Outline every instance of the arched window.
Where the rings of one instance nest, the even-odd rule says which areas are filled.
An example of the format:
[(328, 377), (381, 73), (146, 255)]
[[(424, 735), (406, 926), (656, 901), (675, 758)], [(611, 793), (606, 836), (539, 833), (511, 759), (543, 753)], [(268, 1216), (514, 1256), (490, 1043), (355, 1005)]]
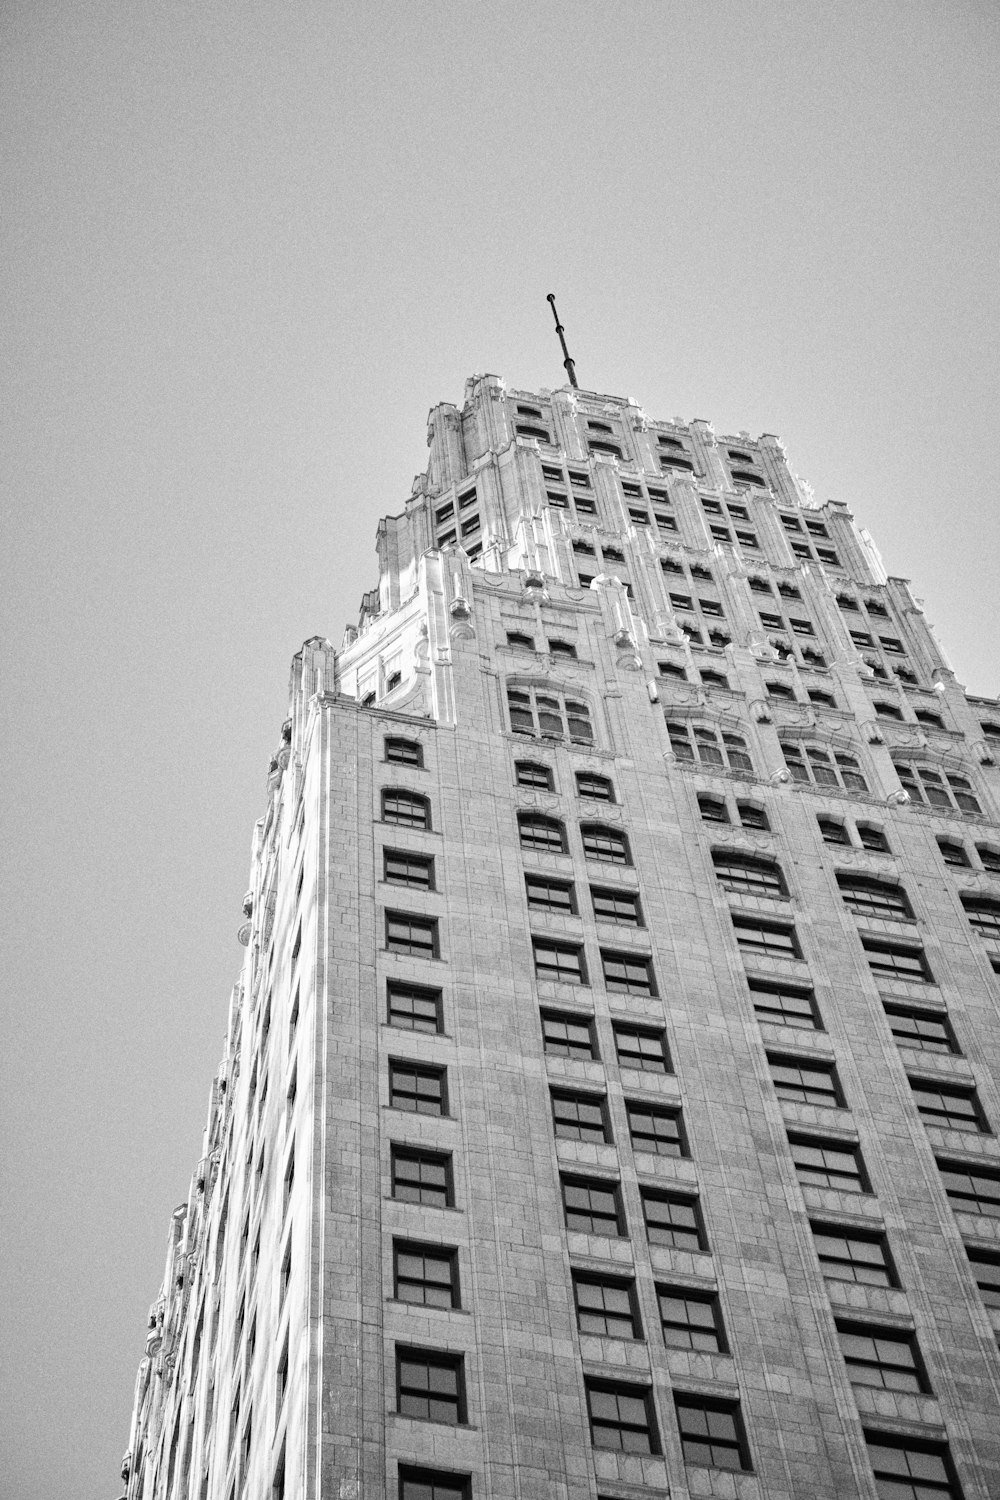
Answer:
[(993, 873), (1000, 873), (1000, 849), (990, 845), (982, 844), (976, 844), (976, 850), (984, 869)]
[(761, 476), (750, 470), (740, 469), (735, 468), (731, 470), (731, 476), (734, 482), (744, 483), (758, 487), (766, 487), (765, 482)]
[(873, 852), (891, 852), (889, 844), (884, 831), (874, 824), (858, 822), (857, 827), (858, 836), (863, 848)]
[(726, 803), (724, 799), (716, 797), (703, 793), (699, 793), (697, 799), (699, 809), (702, 819), (709, 822), (728, 823), (730, 819)]
[(626, 866), (632, 863), (627, 839), (622, 830), (605, 825), (593, 823), (580, 825), (585, 858)]
[(985, 937), (995, 940), (1000, 940), (1000, 900), (985, 896), (963, 894), (960, 899), (972, 926)]
[(981, 814), (981, 809), (967, 778), (950, 773), (944, 773), (923, 764), (893, 761), (901, 783), (914, 803), (949, 809), (956, 808), (964, 813)]
[(516, 784), (521, 787), (547, 791), (553, 791), (553, 776), (551, 768), (545, 765), (526, 761), (516, 761), (515, 766)]
[(895, 882), (882, 880), (864, 875), (838, 873), (836, 879), (846, 906), (856, 915), (899, 921), (913, 920), (913, 912), (905, 890)]
[(940, 729), (944, 729), (945, 725), (941, 715), (933, 711), (925, 709), (917, 709), (915, 715), (917, 722), (925, 726)]
[(937, 842), (945, 863), (954, 867), (968, 867), (971, 862), (964, 846), (961, 842), (939, 837)]
[(421, 743), (399, 738), (391, 737), (385, 739), (384, 746), (385, 758), (387, 762), (407, 765), (418, 768), (423, 767), (423, 749)]
[(882, 701), (879, 701), (874, 704), (876, 714), (879, 718), (899, 721), (903, 721), (903, 714), (901, 710), (897, 705)]
[(519, 423), (514, 427), (517, 435), (529, 438), (533, 438), (545, 443), (550, 443), (550, 437), (548, 432), (543, 428), (525, 423)]
[(424, 796), (399, 788), (383, 788), (381, 798), (383, 821), (413, 828), (430, 829), (431, 825), (429, 800)]
[(740, 736), (704, 725), (695, 725), (667, 720), (666, 727), (674, 755), (680, 761), (753, 775), (753, 766), (745, 742)]
[(781, 749), (792, 778), (799, 783), (833, 787), (841, 787), (845, 790), (867, 794), (869, 789), (854, 757), (840, 752), (833, 753), (820, 746), (798, 742), (781, 742)]
[(577, 790), (579, 796), (610, 803), (615, 803), (614, 788), (612, 782), (606, 777), (588, 772), (578, 772), (576, 776)]
[(607, 454), (614, 457), (619, 460), (623, 460), (623, 453), (619, 446), (609, 441), (591, 439), (588, 443), (589, 450), (594, 453), (598, 453)]
[(759, 896), (782, 897), (787, 895), (787, 887), (780, 867), (776, 861), (731, 850), (714, 849), (711, 853), (717, 879), (726, 890)]
[(564, 854), (567, 850), (565, 827), (559, 820), (540, 813), (522, 812), (518, 814), (518, 825), (521, 848), (547, 853)]
[(668, 470), (675, 470), (693, 472), (693, 465), (689, 460), (671, 452), (660, 453), (661, 468)]
[(543, 739), (562, 740), (567, 739), (575, 743), (593, 744), (593, 733), (588, 706), (577, 699), (531, 686), (508, 686), (507, 693), (512, 730), (517, 733)]

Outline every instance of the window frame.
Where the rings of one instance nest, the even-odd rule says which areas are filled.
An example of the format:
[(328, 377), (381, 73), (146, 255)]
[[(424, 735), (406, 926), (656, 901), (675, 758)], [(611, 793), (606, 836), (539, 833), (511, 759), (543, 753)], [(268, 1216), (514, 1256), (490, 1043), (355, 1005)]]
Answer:
[[(381, 821), (391, 826), (407, 827), (419, 831), (433, 831), (430, 799), (423, 794), (411, 791), (408, 787), (384, 786), (380, 790)], [(397, 810), (408, 805), (415, 813), (419, 810), (422, 816), (420, 820), (415, 817), (389, 816), (391, 798), (397, 799)]]
[[(606, 1094), (587, 1089), (564, 1087), (550, 1087), (550, 1102), (554, 1135), (556, 1139), (571, 1140), (600, 1145), (614, 1145)], [(580, 1116), (560, 1115), (557, 1110), (558, 1104), (578, 1110), (586, 1109), (596, 1112), (592, 1120)]]
[[(862, 931), (860, 937), (874, 979), (901, 980), (912, 983), (934, 984), (935, 980), (922, 944), (909, 943), (882, 937)], [(871, 963), (872, 955), (896, 956), (900, 958), (907, 956), (914, 961), (914, 966), (904, 970), (898, 965), (887, 964), (877, 965)]]
[[(383, 883), (406, 888), (429, 891), (436, 890), (434, 856), (390, 847), (383, 846)], [(426, 875), (426, 880), (407, 878), (406, 870), (410, 867), (414, 870), (422, 870)], [(398, 861), (398, 869), (390, 873), (390, 865), (392, 861)]]
[[(431, 1349), (396, 1343), (395, 1350), (396, 1413), (402, 1416), (453, 1427), (467, 1426), (467, 1408), (464, 1371), (464, 1354), (438, 1349)], [(434, 1416), (432, 1412), (435, 1403), (442, 1406), (441, 1393), (433, 1390), (429, 1375), (426, 1390), (427, 1413), (404, 1409), (403, 1364), (408, 1355), (415, 1369), (422, 1362), (426, 1371), (449, 1369), (455, 1375), (454, 1420)], [(419, 1388), (414, 1386), (410, 1393), (413, 1397)]]
[[(960, 1132), (967, 1135), (993, 1135), (975, 1085), (962, 1085), (944, 1081), (909, 1077), (909, 1082), (917, 1111), (926, 1125), (936, 1128)], [(969, 1112), (956, 1115), (948, 1111), (945, 1103), (949, 1098), (967, 1103), (970, 1107)], [(922, 1108), (920, 1102), (921, 1092), (926, 1096), (940, 1095), (942, 1107), (936, 1108), (929, 1104)], [(953, 1123), (957, 1120), (969, 1123)]]
[[(438, 1065), (407, 1058), (389, 1057), (388, 1062), (389, 1096), (389, 1107), (407, 1113), (440, 1118), (450, 1117), (447, 1069), (444, 1065)], [(438, 1085), (437, 1100), (438, 1108), (420, 1108), (420, 1101), (424, 1097), (430, 1100), (436, 1097), (432, 1094), (422, 1095), (419, 1086), (421, 1080), (427, 1082), (432, 1081)], [(399, 1083), (407, 1072), (413, 1075), (414, 1087), (412, 1091), (401, 1089)], [(399, 1099), (414, 1099), (412, 1108)]]
[(901, 923), (914, 923), (915, 915), (907, 891), (900, 882), (860, 872), (837, 870), (835, 874), (835, 881), (844, 904), (851, 913), (857, 916)]
[[(784, 922), (743, 912), (729, 912), (740, 952), (753, 956), (802, 961), (803, 954), (794, 922), (790, 921)], [(760, 943), (747, 943), (740, 940), (740, 932), (755, 932), (765, 933), (785, 933), (791, 941), (785, 946), (770, 945), (766, 940)]]
[[(776, 1096), (785, 1102), (804, 1104), (819, 1108), (845, 1108), (846, 1104), (835, 1063), (809, 1054), (792, 1054), (773, 1052), (769, 1050), (766, 1055)], [(800, 1075), (799, 1081), (779, 1078), (775, 1073), (775, 1068), (794, 1070)], [(828, 1086), (822, 1087), (808, 1081), (808, 1074), (827, 1080)]]
[[(569, 879), (551, 876), (545, 873), (536, 871), (526, 871), (524, 875), (526, 904), (529, 911), (541, 911), (556, 915), (578, 915), (578, 910), (574, 882)], [(560, 891), (566, 895), (567, 901), (563, 904), (539, 899), (542, 886), (550, 891)]]
[(609, 993), (635, 995), (647, 998), (656, 998), (658, 993), (652, 955), (638, 952), (612, 950), (601, 947), (600, 952), (603, 985)]
[[(533, 934), (532, 939), (532, 949), (535, 979), (557, 983), (587, 986), (589, 982), (584, 947), (582, 943), (565, 941)], [(576, 970), (562, 968), (559, 963), (540, 966), (538, 961), (539, 953), (548, 950), (555, 954), (566, 956), (572, 955), (576, 959), (577, 965)]]
[[(707, 1352), (725, 1354), (729, 1352), (718, 1292), (656, 1282), (655, 1288), (660, 1329), (664, 1344), (668, 1348), (686, 1349), (695, 1352)], [(684, 1304), (686, 1313), (688, 1303), (708, 1308), (711, 1315), (711, 1322), (700, 1324), (666, 1316), (663, 1303), (665, 1297)], [(696, 1334), (700, 1328), (711, 1328), (712, 1343), (697, 1343), (692, 1336), (686, 1343), (679, 1338), (668, 1338), (668, 1327), (680, 1331), (685, 1328), (692, 1334)]]
[[(665, 1246), (692, 1254), (709, 1254), (709, 1245), (698, 1195), (694, 1193), (652, 1188), (640, 1186), (644, 1226), (649, 1244)], [(647, 1210), (650, 1204), (661, 1204), (690, 1213), (693, 1223), (689, 1225), (673, 1222), (669, 1217), (651, 1224)], [(652, 1238), (652, 1232), (664, 1237)]]
[[(957, 1479), (947, 1444), (879, 1431), (865, 1430), (865, 1439), (876, 1487), (883, 1478), (892, 1484), (899, 1500), (906, 1500), (901, 1481), (914, 1480), (910, 1488), (912, 1500), (931, 1500), (932, 1493), (941, 1500), (962, 1500), (962, 1491)], [(921, 1465), (921, 1471), (914, 1471), (911, 1462), (911, 1454), (938, 1459), (946, 1481), (942, 1483), (926, 1474), (926, 1465)], [(899, 1467), (879, 1467), (873, 1450), (895, 1451), (905, 1456), (906, 1470)]]
[[(710, 855), (716, 878), (723, 889), (741, 895), (749, 895), (771, 899), (787, 899), (789, 895), (787, 883), (781, 866), (777, 859), (764, 855), (759, 855), (726, 847), (712, 847)], [(754, 875), (760, 877), (755, 882)]]
[[(825, 1031), (812, 986), (793, 984), (763, 976), (748, 976), (748, 985), (754, 1010), (757, 1018), (770, 1024), (785, 1025), (802, 1030), (810, 1029), (818, 1031)], [(779, 1004), (767, 1005), (754, 999), (757, 995), (800, 1000), (808, 1009), (808, 1020), (805, 1010), (786, 1009)]]
[[(454, 1176), (452, 1152), (435, 1150), (399, 1142), (390, 1142), (390, 1195), (395, 1201), (413, 1203), (423, 1207), (450, 1209), (455, 1207)], [(424, 1197), (425, 1185), (420, 1177), (413, 1179), (417, 1185), (417, 1197), (396, 1191), (410, 1179), (401, 1179), (397, 1173), (397, 1168), (402, 1162), (422, 1166), (435, 1166), (443, 1168), (443, 1184), (440, 1189), (434, 1188), (435, 1197)]]
[[(859, 1143), (830, 1138), (808, 1132), (789, 1131), (788, 1139), (797, 1179), (802, 1188), (815, 1188), (821, 1191), (834, 1191), (866, 1196), (871, 1195), (872, 1190), (861, 1148)], [(856, 1171), (850, 1173), (839, 1169), (825, 1160), (821, 1165), (800, 1161), (795, 1154), (797, 1148), (803, 1150), (816, 1151), (850, 1159)], [(803, 1171), (819, 1175), (821, 1171), (828, 1179), (824, 1182), (807, 1181), (803, 1176)], [(856, 1183), (856, 1186), (844, 1186), (845, 1183)]]
[[(447, 1246), (394, 1237), (392, 1263), (393, 1285), (393, 1298), (413, 1306), (461, 1309), (461, 1297), (458, 1247)], [(448, 1267), (447, 1283), (449, 1298), (447, 1302), (430, 1300), (426, 1297), (407, 1297), (400, 1294), (401, 1279), (399, 1262), (401, 1256), (429, 1260)], [(405, 1276), (405, 1284), (417, 1287), (445, 1287), (444, 1280), (430, 1281), (425, 1277)]]
[[(439, 919), (420, 913), (386, 908), (384, 912), (385, 922), (385, 951), (397, 954), (403, 957), (430, 960), (440, 960), (440, 942)], [(414, 944), (411, 938), (408, 944), (404, 947), (402, 936), (393, 932), (393, 923), (400, 928), (407, 926), (411, 932), (424, 931), (430, 936), (429, 944)]]
[[(962, 1055), (947, 1012), (916, 1007), (883, 999), (883, 1009), (889, 1023), (890, 1032), (897, 1046), (918, 1054), (922, 1052), (941, 1055)], [(931, 1037), (926, 1038), (932, 1044), (924, 1045), (919, 1041), (904, 1040), (908, 1037), (921, 1037), (918, 1030), (908, 1031), (893, 1027), (893, 1021), (906, 1019), (931, 1024), (940, 1028), (943, 1034), (940, 1040), (943, 1045), (934, 1045)]]
[[(864, 1230), (854, 1225), (845, 1225), (816, 1220), (809, 1220), (817, 1258), (824, 1280), (867, 1286), (871, 1285), (898, 1288), (900, 1283), (885, 1231), (877, 1229)], [(845, 1253), (841, 1255), (832, 1253), (822, 1254), (820, 1240), (831, 1242), (844, 1241)], [(875, 1246), (879, 1253), (877, 1258), (853, 1254), (853, 1246)], [(882, 1275), (873, 1279), (864, 1275), (864, 1267), (880, 1266)], [(850, 1268), (840, 1274), (828, 1267)]]
[[(921, 1355), (915, 1332), (838, 1317), (835, 1324), (848, 1378), (852, 1385), (896, 1393), (931, 1394), (931, 1389)], [(911, 1360), (898, 1363), (878, 1358), (880, 1344), (896, 1345), (907, 1351)], [(845, 1339), (870, 1340), (873, 1346), (873, 1358), (867, 1358), (857, 1349), (852, 1357), (844, 1343)], [(913, 1386), (887, 1383), (886, 1372), (912, 1372)], [(879, 1380), (854, 1379), (853, 1370), (878, 1372), (883, 1378)]]
[[(593, 1016), (558, 1010), (548, 1007), (541, 1007), (539, 1012), (542, 1032), (543, 1052), (548, 1055), (580, 1060), (600, 1061), (596, 1035), (595, 1020)], [(551, 1023), (557, 1023), (579, 1027), (587, 1031), (587, 1049), (576, 1045), (568, 1039), (562, 1041), (546, 1032), (546, 1026)]]
[[(610, 805), (616, 805), (615, 789), (611, 779), (597, 773), (578, 770), (575, 774), (576, 791), (578, 797), (601, 802)], [(599, 785), (606, 790), (606, 795), (601, 791), (592, 790)], [(591, 789), (585, 789), (584, 783), (591, 783)]]
[[(599, 1272), (585, 1271), (574, 1267), (570, 1270), (576, 1319), (578, 1332), (584, 1336), (620, 1339), (637, 1342), (643, 1341), (643, 1333), (634, 1277), (608, 1275)], [(601, 1310), (605, 1316), (623, 1322), (628, 1318), (630, 1331), (626, 1334), (612, 1331), (608, 1328), (583, 1327), (583, 1319), (592, 1317), (596, 1322), (600, 1315), (597, 1310), (581, 1306), (579, 1291), (583, 1287), (592, 1287), (607, 1291), (624, 1293), (628, 1308), (627, 1314), (605, 1308)]]
[[(645, 928), (639, 892), (630, 888), (589, 885), (589, 889), (595, 921), (602, 921), (637, 928)], [(599, 906), (599, 900), (608, 902), (607, 908), (602, 910)], [(619, 904), (623, 910), (618, 910)]]
[[(743, 1422), (739, 1399), (713, 1397), (675, 1389), (673, 1394), (682, 1454), (685, 1465), (719, 1469), (726, 1472), (753, 1472), (752, 1460)], [(710, 1413), (727, 1417), (732, 1425), (732, 1438), (723, 1438), (711, 1432)], [(683, 1411), (700, 1412), (704, 1420), (705, 1430), (704, 1435), (695, 1429), (686, 1429), (682, 1416)], [(715, 1443), (724, 1451), (732, 1451), (739, 1462), (732, 1464), (715, 1462)], [(707, 1447), (711, 1455), (708, 1459), (700, 1457), (700, 1450)]]
[[(627, 1238), (628, 1232), (619, 1179), (592, 1178), (581, 1173), (560, 1173), (560, 1198), (563, 1209), (564, 1223), (568, 1233), (577, 1233), (612, 1239)], [(610, 1222), (610, 1214), (596, 1213), (589, 1202), (586, 1211), (579, 1205), (571, 1207), (566, 1200), (567, 1188), (590, 1194), (594, 1192), (610, 1196), (614, 1214), (614, 1233), (604, 1226)], [(572, 1212), (582, 1217), (585, 1211), (592, 1225), (596, 1217), (601, 1227), (582, 1228), (570, 1222), (569, 1216)]]
[[(585, 859), (591, 862), (610, 864), (622, 867), (632, 867), (633, 863), (629, 839), (624, 830), (614, 825), (591, 821), (580, 824), (580, 834)], [(602, 849), (601, 839), (607, 847)]]
[[(539, 854), (564, 855), (568, 854), (568, 843), (566, 825), (562, 820), (549, 814), (532, 809), (519, 809), (517, 813), (517, 821), (520, 849)], [(552, 839), (531, 841), (525, 838), (525, 831), (533, 828), (540, 831), (547, 830), (551, 834), (558, 834), (559, 844), (557, 849)]]
[[(634, 1152), (640, 1151), (657, 1156), (673, 1157), (678, 1159), (689, 1158), (691, 1154), (681, 1105), (655, 1103), (651, 1101), (625, 1098), (624, 1102), (631, 1146)], [(673, 1133), (658, 1134), (655, 1127), (658, 1122), (665, 1122), (674, 1127)], [(648, 1116), (652, 1128), (647, 1131), (637, 1130), (637, 1124), (644, 1116)]]
[[(626, 1067), (642, 1073), (650, 1072), (668, 1075), (673, 1073), (672, 1061), (665, 1028), (638, 1024), (616, 1020), (612, 1024), (618, 1068)], [(627, 1054), (623, 1060), (619, 1039), (623, 1036), (633, 1036), (637, 1039), (656, 1040), (659, 1045), (659, 1055), (662, 1066), (646, 1066), (645, 1059), (647, 1055), (640, 1048), (635, 1054)], [(633, 1057), (638, 1057), (642, 1061), (634, 1062)], [(647, 1054), (652, 1062), (653, 1052)]]
[[(421, 742), (409, 740), (399, 736), (386, 736), (383, 745), (383, 763), (405, 765), (413, 769), (424, 769), (424, 748)], [(416, 753), (412, 756), (402, 753), (390, 754), (390, 747), (397, 752), (412, 751)]]
[[(584, 1379), (591, 1444), (596, 1450), (653, 1456), (658, 1455), (661, 1451), (651, 1386), (632, 1382), (609, 1380), (585, 1375)], [(617, 1415), (621, 1416), (622, 1408), (616, 1404), (621, 1400), (633, 1401), (642, 1406), (645, 1416), (645, 1424), (620, 1422), (615, 1424), (597, 1416), (592, 1399), (595, 1395), (615, 1398)], [(616, 1429), (620, 1438), (623, 1433), (645, 1433), (646, 1445), (621, 1441), (616, 1443), (598, 1441), (598, 1434), (602, 1435)]]
[(416, 1491), (406, 1492), (409, 1485), (418, 1485), (423, 1489), (429, 1489), (429, 1494), (420, 1500), (472, 1500), (472, 1481), (470, 1475), (435, 1469), (429, 1469), (421, 1465), (398, 1463), (398, 1488), (399, 1500), (416, 1500)]
[[(386, 1006), (387, 1024), (399, 1030), (412, 1031), (424, 1034), (442, 1034), (444, 1029), (443, 1022), (443, 994), (440, 988), (411, 984), (406, 981), (391, 978), (387, 980), (386, 997)], [(433, 1001), (435, 1010), (435, 1024), (433, 1028), (421, 1025), (406, 1025), (396, 1018), (407, 1014), (401, 1010), (393, 1011), (393, 1000), (405, 996), (411, 999)]]
[[(550, 792), (554, 792), (554, 777), (552, 768), (543, 763), (531, 761), (515, 760), (515, 785), (520, 788)], [(522, 773), (529, 772), (539, 773), (535, 780), (523, 779)]]

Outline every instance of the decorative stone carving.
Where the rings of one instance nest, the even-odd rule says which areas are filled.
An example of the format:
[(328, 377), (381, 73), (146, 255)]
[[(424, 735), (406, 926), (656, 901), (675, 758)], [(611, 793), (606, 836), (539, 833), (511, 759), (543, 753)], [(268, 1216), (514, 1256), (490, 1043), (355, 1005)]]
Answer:
[(909, 793), (902, 789), (890, 793), (886, 799), (887, 805), (892, 806), (904, 806), (909, 804), (911, 800)]
[(867, 743), (872, 744), (880, 745), (885, 743), (883, 734), (879, 725), (875, 720), (869, 720), (861, 722), (860, 727)]
[(452, 602), (449, 607), (449, 611), (453, 619), (457, 621), (466, 621), (470, 618), (471, 612), (468, 602), (465, 598), (459, 595)]
[(245, 917), (249, 919), (253, 913), (253, 906), (254, 904), (252, 891), (248, 891), (243, 899), (242, 906), (242, 910)]
[(249, 944), (252, 924), (248, 921), (240, 926), (237, 933), (238, 942), (246, 948)]
[(786, 784), (791, 780), (789, 771), (785, 768), (781, 768), (771, 773), (768, 779), (774, 785)]
[(751, 716), (756, 722), (763, 723), (768, 723), (772, 722), (772, 717), (769, 705), (764, 699), (755, 699), (750, 701), (749, 708)]

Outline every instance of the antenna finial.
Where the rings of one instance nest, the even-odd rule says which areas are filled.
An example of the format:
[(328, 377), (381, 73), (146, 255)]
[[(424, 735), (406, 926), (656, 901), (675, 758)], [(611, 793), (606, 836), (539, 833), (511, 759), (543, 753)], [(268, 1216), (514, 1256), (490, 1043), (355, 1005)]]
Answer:
[(559, 338), (564, 358), (563, 362), (570, 384), (574, 389), (578, 389), (578, 383), (575, 372), (575, 363), (569, 354), (564, 334), (564, 329), (559, 320), (555, 302), (555, 294), (549, 293), (546, 300), (550, 303), (555, 321), (556, 331)]

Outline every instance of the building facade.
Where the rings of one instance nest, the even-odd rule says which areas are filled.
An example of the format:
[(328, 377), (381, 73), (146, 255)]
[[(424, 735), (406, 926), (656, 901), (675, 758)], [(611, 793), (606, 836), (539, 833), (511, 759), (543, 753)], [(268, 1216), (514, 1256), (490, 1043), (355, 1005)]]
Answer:
[(339, 651), (313, 637), (293, 659), (289, 708), (253, 844), (242, 966), (191, 1195), (173, 1214), (164, 1285), (152, 1309), (124, 1470), (128, 1500), (633, 1500), (668, 1495), (750, 1500), (982, 1500), (1000, 1495), (1000, 1094), (996, 1050), (1000, 965), (1000, 705), (962, 690), (904, 580), (892, 577), (844, 504), (816, 504), (772, 435), (719, 437), (706, 422), (653, 421), (632, 401), (573, 389), (523, 394), (486, 375), (429, 415), (429, 462), (401, 513), (378, 526), (379, 582)]

